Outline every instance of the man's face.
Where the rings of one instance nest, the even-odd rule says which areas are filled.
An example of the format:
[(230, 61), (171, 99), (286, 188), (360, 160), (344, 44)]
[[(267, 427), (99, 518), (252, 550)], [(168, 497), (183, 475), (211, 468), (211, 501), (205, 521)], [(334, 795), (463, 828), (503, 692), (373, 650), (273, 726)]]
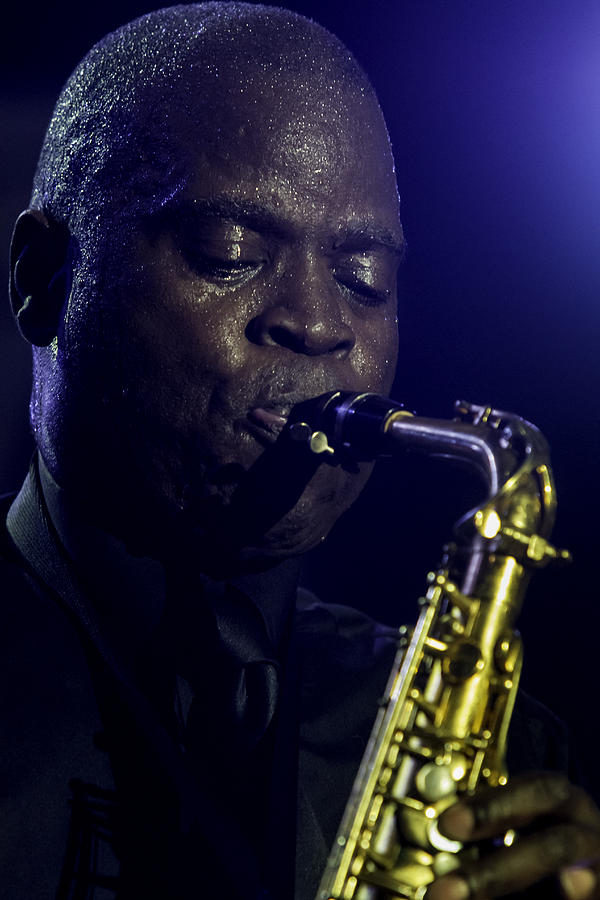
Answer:
[[(198, 124), (190, 116), (175, 118), (178, 145), (188, 178), (169, 203), (118, 236), (118, 259), (105, 260), (112, 322), (120, 335), (111, 360), (111, 415), (115, 415), (118, 449), (108, 451), (122, 493), (130, 483), (166, 521), (183, 515), (201, 532), (210, 530), (214, 508), (226, 506), (248, 470), (277, 437), (293, 404), (334, 389), (389, 393), (396, 361), (396, 273), (402, 239), (392, 161), (382, 122), (371, 101), (346, 96), (341, 107), (328, 109), (326, 92), (315, 87), (310, 98), (297, 98), (294, 87), (283, 83), (276, 99), (250, 89), (237, 109), (213, 113), (221, 121)], [(368, 467), (357, 474), (322, 464), (295, 505), (258, 542), (256, 553), (277, 557), (304, 551), (321, 539), (357, 495), (368, 475)]]

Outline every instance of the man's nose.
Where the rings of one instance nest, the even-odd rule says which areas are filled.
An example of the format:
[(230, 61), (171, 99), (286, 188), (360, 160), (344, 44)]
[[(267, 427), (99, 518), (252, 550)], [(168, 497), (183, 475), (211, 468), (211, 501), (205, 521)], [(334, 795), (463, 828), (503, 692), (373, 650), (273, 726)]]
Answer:
[(338, 287), (314, 276), (309, 278), (289, 279), (287, 287), (279, 291), (274, 303), (265, 305), (264, 309), (248, 324), (246, 331), (247, 336), (252, 342), (266, 346), (280, 346), (295, 352), (311, 356), (322, 355), (331, 355), (342, 359), (348, 356), (356, 342), (356, 336), (351, 326), (344, 320), (342, 312), (343, 299), (335, 296)]

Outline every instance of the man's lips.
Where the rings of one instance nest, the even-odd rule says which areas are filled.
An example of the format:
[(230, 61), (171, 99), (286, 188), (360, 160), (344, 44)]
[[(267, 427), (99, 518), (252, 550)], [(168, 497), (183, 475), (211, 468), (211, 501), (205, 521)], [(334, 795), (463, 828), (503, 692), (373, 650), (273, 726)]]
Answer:
[(255, 396), (254, 405), (248, 408), (244, 421), (245, 428), (263, 444), (273, 443), (277, 439), (288, 422), (293, 409), (297, 406), (318, 398), (334, 389), (323, 384), (315, 385), (313, 389), (286, 391), (279, 396), (267, 394)]
[(287, 416), (282, 415), (280, 411), (259, 406), (250, 409), (248, 413), (248, 420), (251, 426), (253, 433), (256, 428), (261, 435), (271, 441), (276, 439), (279, 435), (287, 422)]

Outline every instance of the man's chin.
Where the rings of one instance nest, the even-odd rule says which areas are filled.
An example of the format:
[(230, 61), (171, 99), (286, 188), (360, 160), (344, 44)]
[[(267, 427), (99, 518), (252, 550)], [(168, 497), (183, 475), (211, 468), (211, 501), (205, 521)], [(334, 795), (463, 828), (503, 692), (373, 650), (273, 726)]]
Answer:
[(304, 554), (322, 542), (328, 534), (333, 523), (326, 527), (315, 528), (312, 524), (308, 525), (304, 523), (284, 520), (265, 535), (254, 545), (250, 544), (240, 548), (241, 557), (248, 561), (254, 560), (277, 561)]
[(276, 515), (277, 504), (265, 497), (262, 503), (249, 506), (241, 502), (230, 502), (221, 508), (219, 520), (213, 516), (207, 529), (195, 528), (196, 553), (200, 554), (208, 565), (218, 565), (222, 570), (243, 568), (252, 569), (265, 568), (284, 560), (304, 554), (321, 543), (339, 518), (358, 496), (370, 473), (371, 466), (367, 465), (359, 472), (349, 473), (339, 469), (319, 470), (292, 507)]
[[(318, 545), (327, 535), (340, 515), (352, 504), (364, 486), (372, 468), (370, 464), (361, 464), (352, 471), (320, 462), (314, 455), (301, 454), (295, 459), (287, 453), (278, 458), (275, 447), (271, 452), (265, 452), (248, 470), (237, 464), (220, 465), (208, 474), (206, 470), (190, 473), (187, 479), (164, 479), (161, 491), (145, 491), (139, 503), (126, 503), (129, 514), (135, 509), (135, 528), (127, 527), (129, 543), (134, 535), (137, 553), (173, 559), (192, 558), (207, 575), (216, 570), (225, 575), (242, 567), (258, 567), (303, 554)], [(129, 517), (125, 509), (120, 521), (123, 527)], [(177, 483), (184, 485), (180, 491), (172, 487)], [(131, 486), (127, 497), (132, 500)]]
[[(226, 536), (221, 532), (209, 533), (202, 529), (197, 529), (194, 535), (188, 534), (185, 543), (188, 549), (186, 555), (188, 560), (193, 558), (199, 570), (208, 575), (217, 578), (228, 578), (246, 573), (266, 570), (281, 562), (304, 554), (324, 540), (332, 524), (325, 528), (315, 528), (312, 523), (303, 522), (294, 517), (280, 522), (274, 528), (254, 541), (250, 540), (237, 540), (230, 534)], [(184, 546), (183, 542), (179, 542), (179, 550)]]

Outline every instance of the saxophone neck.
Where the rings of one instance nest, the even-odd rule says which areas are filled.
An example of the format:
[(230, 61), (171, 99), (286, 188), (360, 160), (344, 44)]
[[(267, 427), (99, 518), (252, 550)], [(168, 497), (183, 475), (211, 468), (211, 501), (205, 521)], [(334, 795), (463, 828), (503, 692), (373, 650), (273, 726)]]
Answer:
[(470, 553), (476, 556), (479, 548), (486, 554), (512, 555), (526, 567), (542, 565), (551, 560), (568, 560), (568, 554), (554, 549), (547, 541), (554, 522), (556, 500), (547, 444), (543, 436), (535, 426), (518, 416), (488, 407), (462, 402), (456, 404), (456, 419), (447, 420), (415, 416), (401, 404), (375, 394), (336, 391), (298, 405), (289, 420), (288, 431), (292, 439), (306, 442), (313, 453), (320, 453), (332, 463), (397, 455), (408, 450), (436, 457), (458, 460), (483, 477), (487, 490), (487, 498), (480, 507), (465, 514), (454, 527), (458, 543), (468, 546)]

